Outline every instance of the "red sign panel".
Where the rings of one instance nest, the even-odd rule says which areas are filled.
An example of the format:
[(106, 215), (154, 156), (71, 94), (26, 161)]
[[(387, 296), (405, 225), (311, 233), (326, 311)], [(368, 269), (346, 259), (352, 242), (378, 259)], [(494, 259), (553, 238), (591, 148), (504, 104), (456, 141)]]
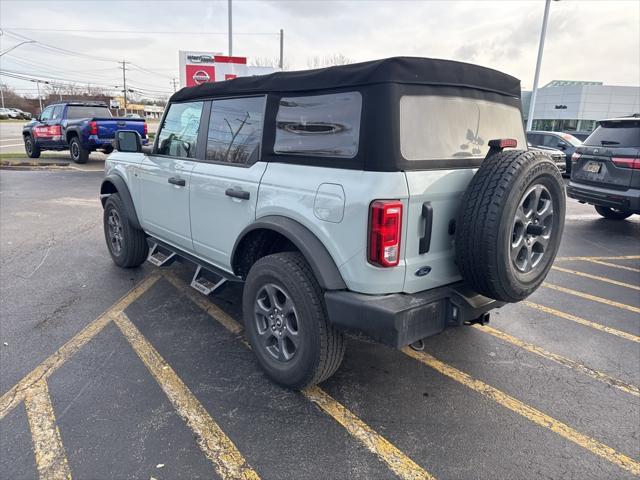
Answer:
[(200, 85), (204, 83), (213, 82), (215, 81), (215, 66), (209, 65), (186, 65), (186, 86), (190, 87), (193, 86)]
[(61, 134), (61, 128), (58, 124), (53, 126), (38, 126), (33, 129), (33, 133), (35, 137), (47, 137), (45, 138), (60, 136)]

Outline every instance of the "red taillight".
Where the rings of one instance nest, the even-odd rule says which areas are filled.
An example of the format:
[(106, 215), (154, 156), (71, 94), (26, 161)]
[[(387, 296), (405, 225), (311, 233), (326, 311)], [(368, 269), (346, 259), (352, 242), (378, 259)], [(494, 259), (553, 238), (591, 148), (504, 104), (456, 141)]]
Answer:
[(97, 122), (95, 121), (91, 121), (89, 124), (89, 131), (90, 135), (98, 135), (98, 129)]
[(640, 158), (630, 158), (616, 157), (612, 157), (612, 161), (616, 166), (624, 168), (636, 169), (640, 169)]
[(143, 130), (144, 136), (146, 137), (148, 133), (148, 126), (146, 122), (146, 120), (143, 125), (144, 125)]
[(493, 148), (513, 148), (517, 147), (517, 140), (515, 139), (492, 139), (494, 140), (489, 140), (488, 145)]
[(376, 200), (370, 204), (369, 238), (368, 259), (370, 263), (383, 267), (393, 267), (398, 265), (400, 258), (400, 248), (403, 204), (396, 200)]

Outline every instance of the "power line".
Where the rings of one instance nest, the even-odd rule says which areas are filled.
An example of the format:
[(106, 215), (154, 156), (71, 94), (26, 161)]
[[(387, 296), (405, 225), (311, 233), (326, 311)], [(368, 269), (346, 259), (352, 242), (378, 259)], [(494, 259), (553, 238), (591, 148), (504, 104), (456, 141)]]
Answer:
[[(142, 32), (139, 30), (113, 30), (93, 29), (89, 30), (85, 29), (54, 29), (40, 28), (6, 27), (11, 30), (20, 31), (52, 32), (71, 33), (104, 33), (143, 34), (169, 34), (192, 35), (227, 35), (228, 32), (195, 31), (191, 30), (187, 31), (179, 30), (167, 30), (153, 31), (145, 30)], [(234, 32), (233, 35), (264, 36), (279, 35), (279, 33), (271, 32)]]

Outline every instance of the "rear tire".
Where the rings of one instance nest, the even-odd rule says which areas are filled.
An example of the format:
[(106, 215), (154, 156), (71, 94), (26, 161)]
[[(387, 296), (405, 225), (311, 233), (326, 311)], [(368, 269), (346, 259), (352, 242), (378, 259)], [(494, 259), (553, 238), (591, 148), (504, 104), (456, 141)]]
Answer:
[(74, 162), (79, 164), (83, 164), (87, 163), (89, 156), (89, 150), (85, 149), (82, 145), (78, 137), (74, 136), (69, 143), (70, 157)]
[(107, 246), (110, 254), (115, 264), (124, 268), (130, 268), (139, 266), (146, 260), (148, 252), (148, 247), (144, 232), (132, 226), (128, 219), (124, 205), (119, 195), (115, 193), (109, 196), (105, 204), (103, 219), (103, 225)]
[(25, 150), (28, 157), (35, 159), (40, 157), (41, 153), (40, 146), (36, 144), (31, 135), (24, 136)]
[(552, 160), (542, 152), (513, 150), (498, 153), (485, 159), (465, 191), (456, 223), (455, 242), (457, 264), (464, 280), (478, 293), (505, 302), (516, 302), (522, 300), (534, 292), (544, 280), (553, 263), (560, 244), (564, 223), (566, 201), (562, 177)]
[(598, 214), (599, 214), (605, 218), (615, 220), (623, 220), (627, 218), (633, 214), (633, 212), (625, 209), (617, 209), (603, 206), (595, 205), (594, 207)]
[(342, 363), (345, 347), (343, 334), (328, 322), (322, 291), (308, 264), (299, 252), (282, 252), (261, 258), (253, 265), (246, 279), (243, 294), (243, 316), (247, 336), (261, 367), (272, 380), (285, 387), (297, 390), (319, 383), (330, 377)]

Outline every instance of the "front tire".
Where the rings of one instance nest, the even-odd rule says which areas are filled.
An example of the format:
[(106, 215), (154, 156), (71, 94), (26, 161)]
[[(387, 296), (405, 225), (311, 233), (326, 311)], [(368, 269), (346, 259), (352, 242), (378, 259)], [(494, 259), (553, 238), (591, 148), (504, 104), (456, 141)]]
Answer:
[(28, 157), (35, 159), (40, 157), (41, 153), (40, 146), (36, 144), (31, 135), (27, 135), (24, 139), (25, 147), (25, 151)]
[(633, 214), (633, 212), (625, 209), (619, 209), (608, 207), (596, 205), (595, 207), (596, 212), (605, 218), (615, 220), (623, 220), (627, 218)]
[(148, 252), (148, 246), (146, 241), (146, 237), (143, 231), (135, 228), (129, 222), (123, 202), (118, 194), (114, 193), (108, 197), (105, 205), (103, 217), (103, 223), (105, 238), (109, 252), (115, 264), (124, 268), (130, 268), (139, 266), (146, 260)]
[(247, 336), (261, 367), (272, 380), (285, 387), (297, 390), (319, 383), (330, 377), (342, 363), (345, 347), (343, 334), (328, 322), (321, 289), (308, 264), (299, 252), (282, 252), (261, 258), (253, 265), (246, 279), (243, 294), (243, 316)]
[(89, 150), (85, 149), (82, 145), (78, 137), (73, 136), (69, 144), (70, 156), (72, 160), (76, 163), (81, 164), (87, 163), (89, 156)]

